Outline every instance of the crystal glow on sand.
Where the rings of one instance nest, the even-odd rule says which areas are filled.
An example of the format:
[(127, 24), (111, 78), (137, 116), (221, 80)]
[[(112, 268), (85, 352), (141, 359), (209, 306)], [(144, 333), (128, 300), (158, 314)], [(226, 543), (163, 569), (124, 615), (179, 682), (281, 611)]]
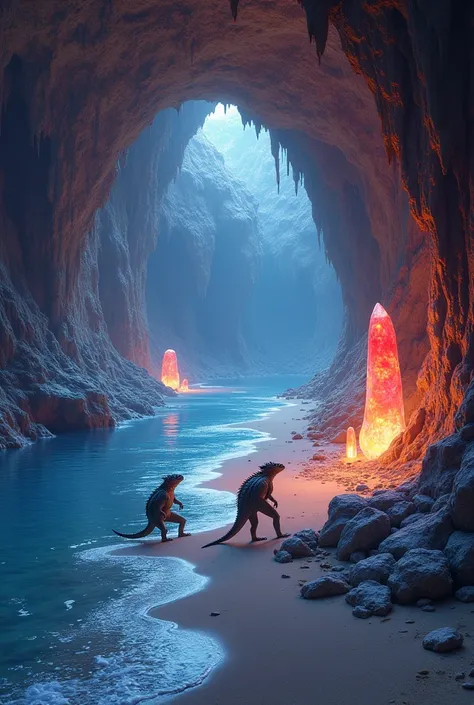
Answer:
[(180, 381), (178, 367), (177, 356), (175, 350), (169, 349), (165, 351), (163, 358), (161, 378), (162, 383), (170, 387), (175, 390), (178, 390), (180, 386)]
[(393, 439), (405, 429), (404, 409), (402, 387), (395, 331), (390, 317), (382, 306), (377, 302), (370, 318), (368, 340), (366, 400), (364, 418), (359, 438), (360, 449), (368, 459), (376, 459), (388, 448)]
[(352, 460), (357, 458), (357, 449), (356, 436), (354, 428), (352, 426), (347, 429), (346, 440), (346, 459)]

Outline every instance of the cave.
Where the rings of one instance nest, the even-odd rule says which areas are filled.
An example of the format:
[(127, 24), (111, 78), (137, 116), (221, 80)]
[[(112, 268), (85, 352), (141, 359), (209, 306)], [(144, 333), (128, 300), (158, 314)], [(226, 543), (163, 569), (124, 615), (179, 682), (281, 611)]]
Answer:
[[(131, 424), (142, 424), (142, 455), (155, 436), (152, 418), (162, 419), (164, 447), (177, 451), (176, 436), (195, 414), (196, 396), (183, 416), (175, 412), (180, 396), (161, 382), (160, 367), (165, 349), (177, 349), (182, 374), (191, 384), (269, 374), (280, 387), (278, 404), (302, 411), (285, 441), (307, 449), (299, 478), (312, 498), (318, 482), (359, 494), (350, 509), (329, 504), (329, 529), (340, 539), (342, 526), (367, 509), (390, 515), (396, 497), (414, 506), (425, 531), (411, 529), (408, 549), (448, 551), (451, 541), (468, 542), (474, 533), (474, 472), (471, 462), (474, 434), (472, 235), (472, 3), (448, 0), (430, 4), (405, 0), (277, 0), (91, 1), (11, 0), (0, 9), (1, 62), (0, 177), (0, 443), (5, 478), (25, 477), (37, 452), (40, 482), (56, 448), (77, 448), (72, 457), (101, 458)], [(406, 427), (379, 458), (341, 469), (340, 460), (349, 426), (359, 435), (364, 417), (369, 319), (376, 303), (385, 307), (396, 331)], [(398, 539), (385, 536), (380, 542), (400, 562)], [(450, 566), (452, 586), (467, 590), (474, 581), (462, 578)], [(223, 125), (233, 122), (240, 132), (233, 147)], [(203, 389), (202, 399), (212, 424), (211, 391)], [(285, 385), (281, 373), (302, 375), (297, 384)], [(222, 501), (228, 512), (230, 487), (223, 484)], [(339, 545), (336, 556), (346, 561), (349, 556)], [(230, 518), (220, 513), (213, 530)], [(262, 448), (271, 435), (260, 429)], [(402, 531), (393, 516), (387, 526)], [(251, 442), (240, 429), (239, 444)], [(368, 695), (360, 683), (359, 703)]]

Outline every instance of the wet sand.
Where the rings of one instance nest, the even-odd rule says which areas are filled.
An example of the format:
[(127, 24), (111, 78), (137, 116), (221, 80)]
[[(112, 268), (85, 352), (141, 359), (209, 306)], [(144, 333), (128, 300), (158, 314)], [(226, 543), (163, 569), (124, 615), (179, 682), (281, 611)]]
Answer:
[[(343, 596), (307, 602), (299, 597), (300, 581), (314, 579), (324, 573), (317, 560), (298, 560), (281, 566), (272, 560), (272, 552), (281, 542), (273, 539), (271, 520), (262, 517), (258, 531), (270, 541), (250, 546), (248, 525), (230, 544), (201, 549), (202, 545), (224, 534), (227, 528), (163, 544), (153, 541), (120, 549), (120, 553), (178, 556), (191, 562), (199, 573), (211, 578), (206, 590), (153, 611), (154, 616), (177, 623), (179, 627), (207, 631), (222, 644), (227, 657), (202, 685), (174, 698), (172, 702), (185, 705), (429, 705), (474, 704), (474, 693), (462, 689), (461, 683), (474, 678), (455, 679), (456, 674), (474, 669), (474, 605), (464, 605), (453, 600), (437, 604), (435, 613), (426, 613), (415, 607), (395, 607), (387, 619), (375, 617), (366, 620), (355, 619)], [(274, 439), (260, 443), (256, 454), (227, 462), (222, 470), (223, 475), (211, 483), (214, 487), (235, 491), (244, 478), (268, 460), (285, 463), (287, 469), (276, 478), (273, 495), (278, 499), (283, 531), (293, 532), (303, 528), (320, 529), (327, 516), (327, 504), (336, 493), (347, 491), (339, 482), (310, 479), (301, 473), (316, 449), (307, 439), (291, 442), (291, 431), (305, 432), (307, 422), (303, 420), (308, 407), (298, 404), (248, 426), (270, 433)], [(456, 626), (465, 636), (464, 649), (453, 654), (441, 655), (423, 650), (421, 643), (426, 633), (441, 626)], [(360, 472), (357, 464), (345, 467), (338, 463), (337, 477)], [(336, 463), (344, 448), (333, 446), (327, 450)], [(326, 561), (337, 564), (331, 555)]]

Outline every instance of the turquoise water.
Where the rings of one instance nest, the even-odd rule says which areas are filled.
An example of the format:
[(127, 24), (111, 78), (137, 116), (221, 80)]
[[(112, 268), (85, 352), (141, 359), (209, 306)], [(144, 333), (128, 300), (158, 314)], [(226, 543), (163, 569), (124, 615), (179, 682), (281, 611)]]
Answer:
[(159, 702), (167, 694), (199, 682), (223, 658), (222, 647), (208, 635), (181, 630), (174, 625), (146, 616), (150, 607), (172, 601), (203, 588), (208, 579), (195, 573), (189, 562), (175, 558), (115, 557), (109, 550), (125, 542), (112, 534), (111, 527), (131, 533), (145, 526), (144, 501), (165, 474), (179, 472), (186, 476), (176, 496), (183, 502), (190, 532), (203, 531), (226, 524), (234, 517), (235, 495), (198, 486), (213, 477), (226, 459), (254, 452), (265, 434), (228, 425), (261, 418), (284, 404), (274, 395), (305, 380), (293, 377), (233, 381), (221, 380), (218, 387), (172, 399), (155, 417), (127, 423), (115, 430), (68, 434), (0, 455), (0, 702), (27, 705), (130, 705)]

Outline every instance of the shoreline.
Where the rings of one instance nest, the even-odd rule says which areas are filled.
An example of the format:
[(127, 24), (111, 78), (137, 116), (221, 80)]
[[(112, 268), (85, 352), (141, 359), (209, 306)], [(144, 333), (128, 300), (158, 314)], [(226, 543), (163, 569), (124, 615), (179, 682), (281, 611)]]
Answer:
[[(323, 574), (317, 561), (298, 561), (282, 565), (272, 560), (273, 549), (281, 544), (274, 538), (270, 520), (262, 517), (259, 533), (269, 536), (269, 541), (251, 545), (247, 525), (229, 544), (202, 549), (202, 545), (224, 534), (225, 527), (166, 544), (122, 547), (113, 552), (122, 555), (175, 556), (189, 561), (198, 574), (211, 578), (204, 589), (185, 598), (151, 610), (150, 615), (211, 636), (222, 646), (225, 657), (201, 684), (169, 699), (179, 705), (311, 705), (316, 700), (328, 705), (365, 705), (369, 702), (379, 705), (444, 705), (448, 702), (469, 702), (467, 693), (455, 678), (457, 672), (468, 672), (474, 664), (474, 652), (466, 635), (465, 648), (455, 654), (440, 655), (425, 651), (420, 643), (427, 632), (442, 626), (454, 626), (467, 635), (473, 623), (471, 606), (450, 600), (437, 604), (435, 613), (426, 613), (415, 607), (396, 606), (388, 618), (355, 619), (342, 596), (315, 601), (300, 600), (300, 580), (311, 580)], [(333, 480), (316, 480), (304, 475), (305, 464), (314, 452), (312, 442), (307, 439), (291, 442), (291, 431), (303, 432), (306, 428), (306, 409), (298, 402), (255, 422), (240, 425), (271, 433), (249, 457), (229, 460), (221, 467), (222, 474), (206, 483), (217, 489), (236, 491), (241, 482), (261, 464), (269, 460), (283, 462), (287, 469), (275, 479), (274, 497), (278, 500), (283, 532), (294, 532), (303, 528), (319, 529), (326, 519), (328, 501), (345, 488)], [(350, 465), (347, 472), (358, 473), (358, 466)], [(423, 677), (417, 673), (423, 670), (430, 672)]]

